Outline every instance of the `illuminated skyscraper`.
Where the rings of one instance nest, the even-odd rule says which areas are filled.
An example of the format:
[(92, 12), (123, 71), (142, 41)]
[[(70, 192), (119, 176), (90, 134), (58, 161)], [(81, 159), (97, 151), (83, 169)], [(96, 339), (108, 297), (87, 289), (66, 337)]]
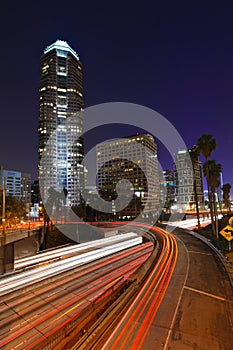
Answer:
[(189, 155), (190, 149), (186, 149), (184, 150), (180, 150), (174, 157), (175, 162), (174, 163), (174, 168), (175, 186), (177, 206), (182, 210), (185, 211), (189, 209), (194, 209), (195, 202), (194, 183), (194, 179), (196, 183), (197, 199), (200, 207), (203, 207), (204, 201), (203, 181), (202, 174), (202, 163), (198, 160), (195, 161), (193, 165), (193, 170), (190, 166), (190, 157)]
[(173, 171), (171, 170), (162, 170), (160, 173), (160, 196), (161, 204), (163, 208), (166, 212), (170, 212), (171, 207), (174, 203), (175, 196), (174, 195), (174, 178)]
[(141, 202), (141, 206), (137, 206), (133, 201), (128, 207), (123, 210), (121, 214), (130, 217), (138, 216), (146, 203), (149, 205), (145, 212), (153, 212), (153, 214), (157, 213), (159, 206), (159, 182), (158, 169), (157, 146), (152, 136), (147, 134), (142, 134), (140, 135), (135, 135), (124, 138), (109, 140), (97, 145), (97, 162), (98, 174), (97, 176), (98, 188), (102, 197), (106, 200), (115, 199), (117, 190), (116, 191), (117, 184), (120, 180), (125, 179), (131, 183), (131, 189), (133, 192), (134, 199), (138, 198)]
[(78, 189), (82, 189), (84, 181), (84, 170), (81, 164), (84, 156), (82, 135), (83, 129), (83, 119), (82, 114), (83, 106), (82, 65), (77, 54), (65, 41), (58, 40), (45, 49), (41, 59), (40, 84), (39, 121), (39, 146), (38, 150), (39, 158), (39, 183), (42, 200), (46, 201), (49, 195), (49, 189), (52, 188), (60, 193), (65, 190), (68, 191), (67, 198), (67, 204), (72, 205), (78, 204), (80, 197), (78, 193)]

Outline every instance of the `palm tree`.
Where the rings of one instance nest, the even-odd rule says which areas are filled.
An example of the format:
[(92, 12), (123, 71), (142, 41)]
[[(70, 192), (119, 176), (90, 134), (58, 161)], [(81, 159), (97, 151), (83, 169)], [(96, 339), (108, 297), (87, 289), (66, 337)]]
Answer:
[[(197, 144), (198, 149), (199, 147), (200, 152), (205, 158), (206, 163), (207, 165), (205, 170), (206, 174), (206, 179), (208, 176), (208, 171), (209, 173), (208, 166), (208, 160), (211, 155), (211, 154), (216, 148), (216, 142), (213, 136), (209, 134), (204, 134), (198, 139)], [(211, 193), (207, 180), (207, 186), (209, 203), (210, 215), (211, 217), (212, 229), (214, 233), (215, 231), (214, 219), (213, 214), (213, 207), (211, 197)]]
[(203, 168), (204, 174), (206, 177), (208, 186), (210, 193), (210, 197), (212, 213), (212, 217), (214, 215), (213, 226), (212, 224), (213, 230), (213, 232), (217, 237), (218, 240), (218, 222), (217, 218), (216, 199), (216, 194), (215, 196), (216, 189), (219, 185), (220, 179), (220, 175), (222, 171), (222, 167), (221, 164), (217, 164), (215, 160), (209, 160), (204, 164)]
[(223, 198), (226, 209), (227, 208), (229, 213), (231, 212), (230, 205), (230, 194), (231, 186), (228, 182), (227, 184), (224, 184), (222, 188), (223, 194)]
[(194, 194), (196, 210), (197, 219), (198, 225), (198, 229), (202, 228), (201, 227), (200, 222), (199, 207), (197, 191), (196, 181), (195, 170), (195, 166), (197, 161), (198, 161), (200, 153), (198, 146), (194, 145), (189, 151), (190, 157), (192, 162), (193, 172), (193, 178), (194, 184), (193, 182), (194, 190)]
[(198, 138), (197, 145), (200, 151), (200, 153), (202, 153), (206, 160), (206, 162), (209, 158), (211, 154), (216, 148), (216, 142), (213, 136), (209, 134), (203, 134), (199, 139)]

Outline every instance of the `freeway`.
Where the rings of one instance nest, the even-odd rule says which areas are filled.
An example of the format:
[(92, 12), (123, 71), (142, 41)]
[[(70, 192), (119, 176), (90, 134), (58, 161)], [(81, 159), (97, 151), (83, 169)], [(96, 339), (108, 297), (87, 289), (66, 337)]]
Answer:
[[(146, 232), (155, 237), (159, 248), (155, 259), (153, 243), (148, 242), (62, 273), (47, 280), (46, 284), (26, 292), (20, 289), (20, 296), (2, 297), (0, 325), (0, 349), (45, 349), (50, 338), (55, 341), (53, 349), (118, 350), (156, 350), (160, 349), (171, 350), (210, 350), (232, 350), (233, 336), (233, 294), (229, 279), (223, 265), (214, 251), (205, 244), (182, 229), (176, 229), (171, 233), (155, 227), (151, 228), (140, 223), (131, 225), (131, 230), (135, 232)], [(114, 295), (119, 285), (123, 287), (126, 280), (132, 283), (120, 296)], [(126, 303), (120, 297), (127, 291), (132, 292), (133, 297)], [(140, 283), (139, 266), (146, 274)], [(75, 327), (75, 333), (68, 340), (70, 327)], [(117, 298), (115, 302), (108, 298), (113, 295)], [(102, 307), (105, 311), (99, 316)], [(111, 223), (116, 226), (123, 223)], [(137, 282), (139, 288), (134, 290)]]
[(30, 349), (41, 349), (46, 345), (50, 338), (55, 337), (57, 341), (64, 336), (65, 329), (75, 325), (76, 326), (76, 333), (81, 332), (81, 328), (77, 332), (77, 327), (83, 327), (87, 321), (89, 317), (93, 318), (95, 313), (99, 310), (98, 305), (110, 295), (114, 292), (114, 288), (122, 283), (134, 273), (137, 268), (147, 260), (153, 249), (153, 244), (150, 242), (139, 245), (103, 258), (91, 263), (74, 268), (68, 272), (64, 273), (51, 281), (48, 280), (46, 284), (26, 292), (21, 289), (18, 296), (10, 297), (3, 299), (0, 305), (1, 314), (0, 321), (0, 349), (13, 349), (21, 350)]
[[(82, 349), (121, 350), (156, 350), (160, 349), (171, 350), (207, 350), (211, 349), (218, 350), (232, 350), (233, 338), (233, 298), (232, 287), (226, 270), (218, 255), (207, 245), (184, 230), (177, 228), (172, 234), (163, 232), (166, 249), (162, 249), (160, 258), (134, 301), (126, 306), (122, 313), (117, 309), (108, 325), (100, 325), (95, 329), (91, 339), (87, 338), (81, 347), (74, 346), (71, 350)], [(97, 335), (102, 331), (101, 327), (104, 329), (100, 337)], [(155, 233), (159, 231), (154, 228)]]
[[(91, 348), (96, 349), (100, 348), (101, 343), (101, 350), (108, 349), (141, 349), (147, 340), (148, 335), (161, 303), (163, 299), (176, 264), (178, 254), (177, 243), (173, 236), (169, 233), (161, 229), (153, 227), (151, 229), (152, 233), (160, 238), (162, 248), (158, 259), (136, 297), (132, 303), (127, 309), (121, 317), (117, 325), (113, 330), (111, 327), (111, 334), (108, 334), (106, 342), (97, 342), (93, 348), (93, 344), (85, 348), (89, 349)], [(136, 224), (136, 227), (147, 229), (147, 225), (140, 224)]]
[[(172, 318), (167, 317), (171, 322), (168, 333), (159, 332), (158, 343), (163, 343), (166, 350), (181, 350), (194, 349), (207, 350), (211, 349), (218, 350), (232, 350), (233, 338), (233, 293), (228, 274), (222, 262), (217, 254), (207, 245), (195, 237), (187, 233), (187, 231), (177, 228), (174, 233), (179, 245), (179, 249), (181, 253), (178, 261), (177, 268), (171, 281), (169, 294), (162, 307), (160, 317), (156, 319), (157, 332), (164, 323), (162, 313), (172, 316)], [(171, 304), (168, 309), (169, 297), (172, 293), (176, 306), (172, 311)]]
[[(97, 242), (97, 247), (101, 247), (99, 249), (88, 251), (81, 254), (70, 257), (63, 260), (56, 261), (52, 264), (44, 265), (37, 269), (33, 269), (23, 272), (19, 274), (15, 274), (8, 277), (5, 277), (0, 280), (0, 297), (1, 297), (12, 292), (13, 293), (17, 290), (39, 281), (45, 280), (59, 274), (92, 261), (128, 248), (138, 244), (142, 243), (142, 237), (135, 236), (130, 239), (118, 242), (116, 239), (116, 243), (102, 247), (101, 246), (101, 242)], [(81, 250), (81, 245), (76, 248)]]
[(128, 232), (124, 234), (118, 234), (113, 236), (92, 241), (80, 244), (69, 245), (67, 246), (43, 252), (43, 251), (31, 256), (23, 258), (17, 259), (15, 260), (14, 267), (16, 269), (20, 269), (35, 265), (43, 264), (44, 263), (48, 263), (48, 261), (54, 261), (60, 259), (62, 259), (87, 252), (95, 249), (105, 247), (111, 244), (116, 243), (123, 242), (129, 239), (138, 237), (136, 233), (132, 232)]

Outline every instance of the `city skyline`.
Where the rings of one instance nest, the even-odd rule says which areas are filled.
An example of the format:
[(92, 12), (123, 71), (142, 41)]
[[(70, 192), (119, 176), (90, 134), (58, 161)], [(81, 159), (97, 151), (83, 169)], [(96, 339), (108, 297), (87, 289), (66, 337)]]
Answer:
[[(59, 38), (67, 41), (79, 54), (84, 66), (84, 97), (85, 107), (101, 103), (116, 101), (130, 102), (150, 107), (165, 116), (176, 128), (182, 136), (188, 147), (192, 146), (203, 133), (210, 133), (216, 138), (217, 148), (211, 157), (223, 166), (223, 181), (233, 184), (232, 177), (232, 166), (230, 162), (231, 136), (230, 122), (233, 111), (232, 101), (233, 83), (233, 54), (231, 46), (233, 27), (231, 19), (233, 5), (214, 6), (191, 4), (191, 11), (183, 2), (180, 6), (156, 4), (150, 8), (125, 5), (122, 12), (120, 6), (113, 11), (106, 5), (100, 8), (93, 4), (92, 11), (87, 6), (79, 4), (80, 16), (78, 21), (71, 10), (68, 17), (62, 23), (58, 19), (58, 13), (50, 4), (42, 17), (35, 14), (30, 4), (27, 8), (18, 8), (17, 15), (12, 15), (8, 4), (4, 4), (2, 25), (7, 29), (7, 34), (3, 39), (4, 53), (1, 57), (1, 65), (6, 68), (2, 73), (1, 95), (3, 99), (2, 116), (4, 123), (4, 132), (1, 137), (1, 163), (5, 168), (30, 172), (34, 180), (37, 176), (37, 135), (39, 75), (39, 61), (44, 48)], [(172, 168), (172, 162), (167, 156), (167, 151), (158, 145), (159, 159), (164, 162), (163, 168)]]

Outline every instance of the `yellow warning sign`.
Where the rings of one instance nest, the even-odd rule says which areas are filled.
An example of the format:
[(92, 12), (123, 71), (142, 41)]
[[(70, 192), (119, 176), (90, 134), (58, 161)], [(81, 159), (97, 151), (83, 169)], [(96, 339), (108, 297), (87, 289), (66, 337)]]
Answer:
[(220, 231), (220, 233), (226, 240), (231, 241), (233, 238), (233, 227), (229, 225), (228, 224), (225, 228)]

